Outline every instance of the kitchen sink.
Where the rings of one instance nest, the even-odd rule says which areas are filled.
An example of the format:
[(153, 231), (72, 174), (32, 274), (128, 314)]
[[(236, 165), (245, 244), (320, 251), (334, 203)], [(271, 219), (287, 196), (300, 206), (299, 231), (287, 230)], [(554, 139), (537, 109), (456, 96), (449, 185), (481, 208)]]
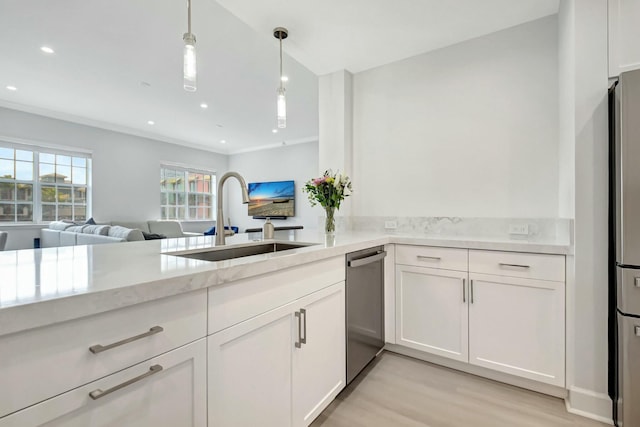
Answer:
[(267, 243), (248, 246), (210, 249), (203, 251), (180, 254), (171, 254), (171, 255), (195, 259), (207, 261), (219, 261), (262, 254), (278, 252), (306, 247), (314, 244), (306, 243), (284, 243), (277, 242), (273, 243)]

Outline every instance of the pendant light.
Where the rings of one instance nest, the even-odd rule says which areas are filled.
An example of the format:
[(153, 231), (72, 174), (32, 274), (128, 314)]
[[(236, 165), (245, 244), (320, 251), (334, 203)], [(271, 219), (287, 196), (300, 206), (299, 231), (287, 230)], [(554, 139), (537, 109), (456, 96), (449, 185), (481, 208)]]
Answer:
[(196, 83), (197, 79), (196, 56), (196, 47), (195, 49), (196, 40), (195, 36), (191, 31), (191, 0), (187, 0), (188, 10), (188, 32), (183, 35), (184, 47), (183, 56), (184, 54), (183, 77), (183, 84), (184, 90), (191, 92), (195, 92), (197, 88)]
[(283, 129), (281, 128), (286, 128), (286, 101), (282, 67), (283, 62), (282, 59), (282, 41), (288, 37), (288, 30), (282, 27), (278, 27), (274, 29), (274, 37), (279, 40), (280, 56), (280, 81), (279, 86), (277, 90), (277, 127)]

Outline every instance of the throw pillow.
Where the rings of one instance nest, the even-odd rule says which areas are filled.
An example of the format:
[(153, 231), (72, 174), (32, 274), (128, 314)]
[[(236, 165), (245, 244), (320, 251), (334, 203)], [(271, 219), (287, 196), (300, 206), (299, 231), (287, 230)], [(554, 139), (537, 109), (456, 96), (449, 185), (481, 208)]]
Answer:
[(92, 216), (91, 218), (90, 218), (83, 224), (90, 225), (96, 225), (96, 223)]
[(142, 232), (143, 235), (145, 240), (152, 240), (161, 239), (165, 239), (168, 237), (166, 236), (161, 234), (153, 233), (147, 233), (143, 231)]

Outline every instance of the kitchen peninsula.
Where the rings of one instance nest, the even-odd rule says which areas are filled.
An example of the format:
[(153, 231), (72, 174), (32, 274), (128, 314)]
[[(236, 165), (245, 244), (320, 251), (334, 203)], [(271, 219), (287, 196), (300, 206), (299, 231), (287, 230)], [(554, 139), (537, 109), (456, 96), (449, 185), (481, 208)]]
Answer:
[[(208, 236), (108, 245), (66, 247), (0, 253), (0, 360), (0, 377), (13, 386), (0, 388), (0, 426), (21, 426), (57, 420), (58, 425), (80, 425), (91, 416), (117, 417), (126, 405), (134, 404), (126, 415), (133, 420), (171, 420), (176, 425), (229, 425), (231, 418), (241, 425), (309, 425), (345, 386), (344, 357), (344, 306), (345, 254), (384, 244), (389, 254), (385, 261), (385, 339), (392, 350), (442, 358), (435, 363), (468, 363), (477, 373), (558, 396), (564, 392), (564, 287), (565, 256), (572, 253), (570, 242), (436, 237), (365, 232), (340, 232), (332, 243), (316, 232), (297, 230), (289, 240), (312, 245), (290, 250), (214, 262), (174, 256), (214, 248), (213, 238)], [(482, 299), (503, 291), (506, 298), (527, 298), (530, 309), (546, 310), (536, 322), (530, 310), (512, 323), (539, 333), (541, 339), (524, 348), (531, 354), (532, 345), (562, 349), (543, 360), (537, 370), (517, 366), (519, 354), (513, 364), (493, 363), (483, 352), (485, 363), (474, 363), (473, 355), (488, 350), (481, 337), (465, 330), (451, 342), (471, 342), (468, 348), (448, 349), (428, 341), (434, 337), (404, 297), (420, 291), (416, 283), (433, 284), (433, 278), (456, 281), (455, 295), (443, 294), (442, 307), (456, 306), (453, 318), (467, 319), (476, 310), (478, 322), (483, 321)], [(244, 234), (228, 238), (227, 247), (256, 245)], [(301, 307), (305, 310), (303, 335), (297, 322)], [(50, 373), (47, 382), (37, 380), (44, 371)], [(534, 292), (517, 296), (518, 289)], [(260, 410), (242, 410), (248, 404)], [(497, 302), (487, 307), (495, 313)], [(475, 287), (476, 304), (471, 307)], [(304, 338), (307, 344), (293, 345)]]

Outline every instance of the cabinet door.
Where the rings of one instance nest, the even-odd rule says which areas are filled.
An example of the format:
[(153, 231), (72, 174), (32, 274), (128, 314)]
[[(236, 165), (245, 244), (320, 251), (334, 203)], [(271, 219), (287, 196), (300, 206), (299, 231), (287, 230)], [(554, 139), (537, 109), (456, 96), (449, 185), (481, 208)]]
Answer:
[[(153, 427), (162, 426), (207, 427), (206, 408), (206, 341), (202, 339), (70, 391), (8, 416), (0, 419), (0, 427), (26, 427), (37, 426), (60, 427)], [(89, 394), (94, 394), (95, 400)]]
[(640, 27), (638, 24), (638, 18), (640, 15), (640, 0), (608, 0), (608, 21), (609, 43), (609, 77), (613, 78), (618, 77), (620, 73), (640, 68), (640, 44), (637, 42), (640, 38)]
[(468, 361), (468, 301), (466, 289), (467, 273), (463, 272), (408, 266), (396, 265), (396, 338), (398, 344), (464, 362)]
[(304, 310), (296, 309), (300, 317), (300, 332), (298, 330), (296, 317), (296, 338), (299, 338), (298, 332), (306, 340), (298, 347), (294, 347), (293, 358), (293, 425), (307, 427), (329, 404), (346, 385), (345, 334), (345, 284), (343, 282), (317, 292), (299, 300), (300, 308)]
[(292, 348), (294, 341), (294, 311), (292, 303), (281, 307), (221, 331), (208, 337), (208, 377), (209, 425), (217, 427), (285, 427), (291, 425)]
[(565, 322), (564, 317), (565, 287), (563, 282), (558, 282), (497, 276), (471, 273), (470, 278), (469, 333), (470, 363), (526, 378), (558, 386), (564, 386)]

